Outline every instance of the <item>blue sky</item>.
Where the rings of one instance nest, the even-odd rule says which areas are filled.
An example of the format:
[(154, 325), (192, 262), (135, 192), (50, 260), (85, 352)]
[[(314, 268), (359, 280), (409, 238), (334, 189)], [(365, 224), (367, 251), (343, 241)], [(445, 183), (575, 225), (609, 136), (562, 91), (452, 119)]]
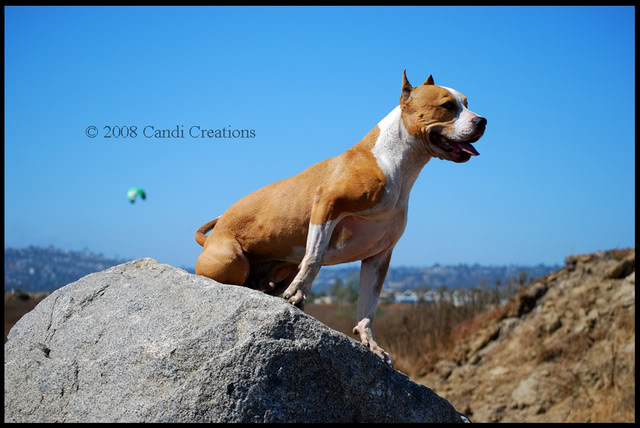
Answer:
[[(403, 68), (415, 87), (432, 74), (436, 84), (456, 88), (468, 97), (470, 109), (489, 119), (484, 137), (475, 145), (481, 155), (462, 165), (434, 159), (425, 166), (411, 193), (408, 224), (391, 260), (391, 266), (464, 263), (503, 264), (562, 263), (566, 255), (613, 248), (635, 247), (635, 63), (634, 7), (5, 7), (5, 247), (48, 246), (95, 251), (127, 258), (151, 257), (176, 266), (193, 266), (201, 250), (192, 237), (198, 226), (223, 213), (233, 202), (265, 185), (293, 175), (354, 145), (399, 102)], [(208, 129), (253, 129), (256, 138), (198, 139), (187, 135), (192, 126)], [(169, 130), (182, 126), (184, 138), (147, 138), (141, 133), (146, 126)], [(137, 126), (137, 138), (104, 138), (105, 126)], [(131, 205), (125, 197), (130, 186), (144, 187), (149, 198)], [(96, 126), (99, 136), (90, 139), (85, 133), (88, 126)]]

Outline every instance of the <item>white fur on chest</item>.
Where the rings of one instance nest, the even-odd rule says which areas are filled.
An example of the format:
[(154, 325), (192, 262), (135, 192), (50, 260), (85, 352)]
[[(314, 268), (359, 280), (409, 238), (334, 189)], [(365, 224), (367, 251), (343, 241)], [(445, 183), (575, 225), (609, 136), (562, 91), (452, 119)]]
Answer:
[(407, 131), (402, 120), (400, 106), (398, 106), (378, 123), (379, 134), (372, 151), (378, 165), (386, 179), (385, 194), (380, 202), (374, 207), (364, 211), (353, 217), (345, 219), (345, 226), (352, 230), (354, 238), (340, 246), (330, 249), (324, 260), (329, 263), (342, 263), (341, 259), (350, 261), (370, 257), (388, 249), (393, 248), (404, 232), (407, 220), (409, 194), (421, 170), (429, 159), (423, 155), (420, 149), (420, 142)]
[(385, 194), (385, 200), (381, 201), (384, 206), (391, 204), (397, 206), (407, 205), (410, 191), (420, 172), (429, 159), (422, 154), (419, 147), (421, 143), (407, 131), (402, 120), (400, 106), (398, 106), (383, 119), (378, 124), (380, 132), (372, 151), (380, 168), (386, 177)]

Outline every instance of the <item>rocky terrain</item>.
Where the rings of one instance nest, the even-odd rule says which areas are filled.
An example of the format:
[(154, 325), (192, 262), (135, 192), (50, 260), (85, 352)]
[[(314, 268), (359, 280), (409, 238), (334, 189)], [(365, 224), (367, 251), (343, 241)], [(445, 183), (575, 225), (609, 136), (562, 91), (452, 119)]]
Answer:
[(4, 350), (4, 422), (462, 422), (466, 420), (447, 401), (392, 368), (358, 342), (330, 328), (281, 299), (246, 288), (223, 284), (147, 258), (112, 267), (102, 272), (92, 274), (57, 290), (19, 320), (10, 332)]
[(455, 344), (443, 359), (416, 377), (418, 382), (427, 385), (476, 422), (574, 422), (635, 422), (635, 249), (627, 249), (568, 256), (563, 268), (545, 276), (520, 292), (507, 303), (458, 326), (454, 329)]
[(8, 334), (10, 330), (20, 318), (37, 306), (38, 303), (47, 297), (48, 293), (41, 293), (37, 294), (31, 293), (7, 293), (5, 290), (4, 295), (4, 332), (5, 336), (4, 343), (6, 343)]

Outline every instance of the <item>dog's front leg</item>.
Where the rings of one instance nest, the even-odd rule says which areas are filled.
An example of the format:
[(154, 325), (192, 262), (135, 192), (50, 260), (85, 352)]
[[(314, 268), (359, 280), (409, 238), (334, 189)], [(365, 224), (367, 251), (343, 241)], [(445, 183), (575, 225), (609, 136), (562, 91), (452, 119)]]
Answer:
[(387, 272), (392, 252), (392, 248), (369, 258), (363, 260), (361, 265), (360, 282), (357, 310), (357, 318), (359, 321), (357, 325), (353, 330), (354, 334), (359, 335), (362, 344), (366, 346), (387, 363), (393, 365), (389, 354), (377, 345), (373, 329), (373, 324), (378, 300)]
[(319, 226), (310, 222), (307, 240), (305, 255), (299, 267), (300, 269), (298, 273), (284, 293), (283, 296), (288, 302), (298, 306), (302, 306), (306, 297), (311, 290), (312, 284), (319, 271), (333, 231), (337, 222), (336, 220), (331, 220)]
[(304, 257), (299, 266), (300, 270), (289, 286), (283, 294), (283, 298), (294, 305), (301, 306), (304, 304), (304, 300), (310, 291), (314, 280), (320, 269), (333, 232), (338, 222), (341, 220), (342, 216), (336, 213), (336, 202), (340, 199), (329, 195), (320, 188), (314, 197), (307, 237), (306, 248)]

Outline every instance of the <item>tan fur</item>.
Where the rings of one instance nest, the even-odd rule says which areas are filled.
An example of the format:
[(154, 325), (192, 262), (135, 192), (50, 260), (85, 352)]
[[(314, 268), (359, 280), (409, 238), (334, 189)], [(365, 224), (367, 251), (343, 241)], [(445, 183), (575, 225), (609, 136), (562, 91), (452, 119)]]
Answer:
[(380, 169), (371, 150), (380, 133), (377, 125), (355, 146), (336, 158), (334, 163), (327, 166), (332, 175), (324, 178), (330, 180), (318, 185), (314, 196), (311, 220), (311, 224), (320, 225), (335, 219), (342, 214), (360, 212), (373, 207), (382, 199), (386, 182), (386, 178)]
[(425, 139), (423, 132), (426, 127), (435, 123), (445, 125), (449, 125), (453, 123), (456, 117), (456, 109), (449, 110), (441, 106), (447, 102), (457, 103), (455, 98), (446, 90), (438, 86), (433, 85), (429, 85), (425, 84), (412, 89), (410, 96), (406, 99), (401, 99), (402, 115), (403, 122), (408, 132), (412, 135)]
[(198, 244), (202, 246), (204, 246), (207, 237), (206, 234), (215, 227), (215, 223), (216, 224), (218, 219), (217, 218), (200, 227), (195, 233), (195, 239)]
[[(330, 219), (335, 219), (340, 212), (358, 212), (374, 206), (383, 195), (385, 179), (371, 151), (379, 132), (377, 125), (357, 144), (345, 153), (314, 165), (296, 176), (271, 184), (248, 195), (233, 204), (220, 218), (205, 243), (205, 247), (222, 236), (230, 234), (236, 239), (246, 253), (272, 259), (287, 259), (294, 246), (305, 246), (310, 219), (312, 224), (321, 224)], [(336, 230), (338, 238), (333, 243), (338, 244), (349, 237), (349, 232)], [(313, 204), (327, 206), (324, 210), (315, 212), (313, 219), (311, 215)], [(280, 226), (273, 228), (274, 223)]]
[[(371, 151), (379, 134), (377, 125), (357, 144), (343, 154), (316, 164), (295, 176), (266, 186), (246, 196), (235, 203), (218, 219), (204, 225), (196, 233), (196, 242), (201, 243), (202, 233), (214, 226), (213, 230), (203, 243), (204, 249), (196, 264), (196, 273), (218, 280), (233, 278), (232, 284), (242, 285), (248, 274), (248, 264), (242, 258), (230, 254), (225, 256), (226, 252), (239, 248), (253, 260), (291, 260), (292, 248), (305, 246), (309, 224), (320, 224), (334, 219), (342, 213), (355, 213), (375, 206), (384, 195), (385, 178)], [(338, 224), (330, 248), (342, 244), (353, 236), (345, 224)], [(204, 267), (211, 263), (224, 263), (232, 265), (221, 271)]]

